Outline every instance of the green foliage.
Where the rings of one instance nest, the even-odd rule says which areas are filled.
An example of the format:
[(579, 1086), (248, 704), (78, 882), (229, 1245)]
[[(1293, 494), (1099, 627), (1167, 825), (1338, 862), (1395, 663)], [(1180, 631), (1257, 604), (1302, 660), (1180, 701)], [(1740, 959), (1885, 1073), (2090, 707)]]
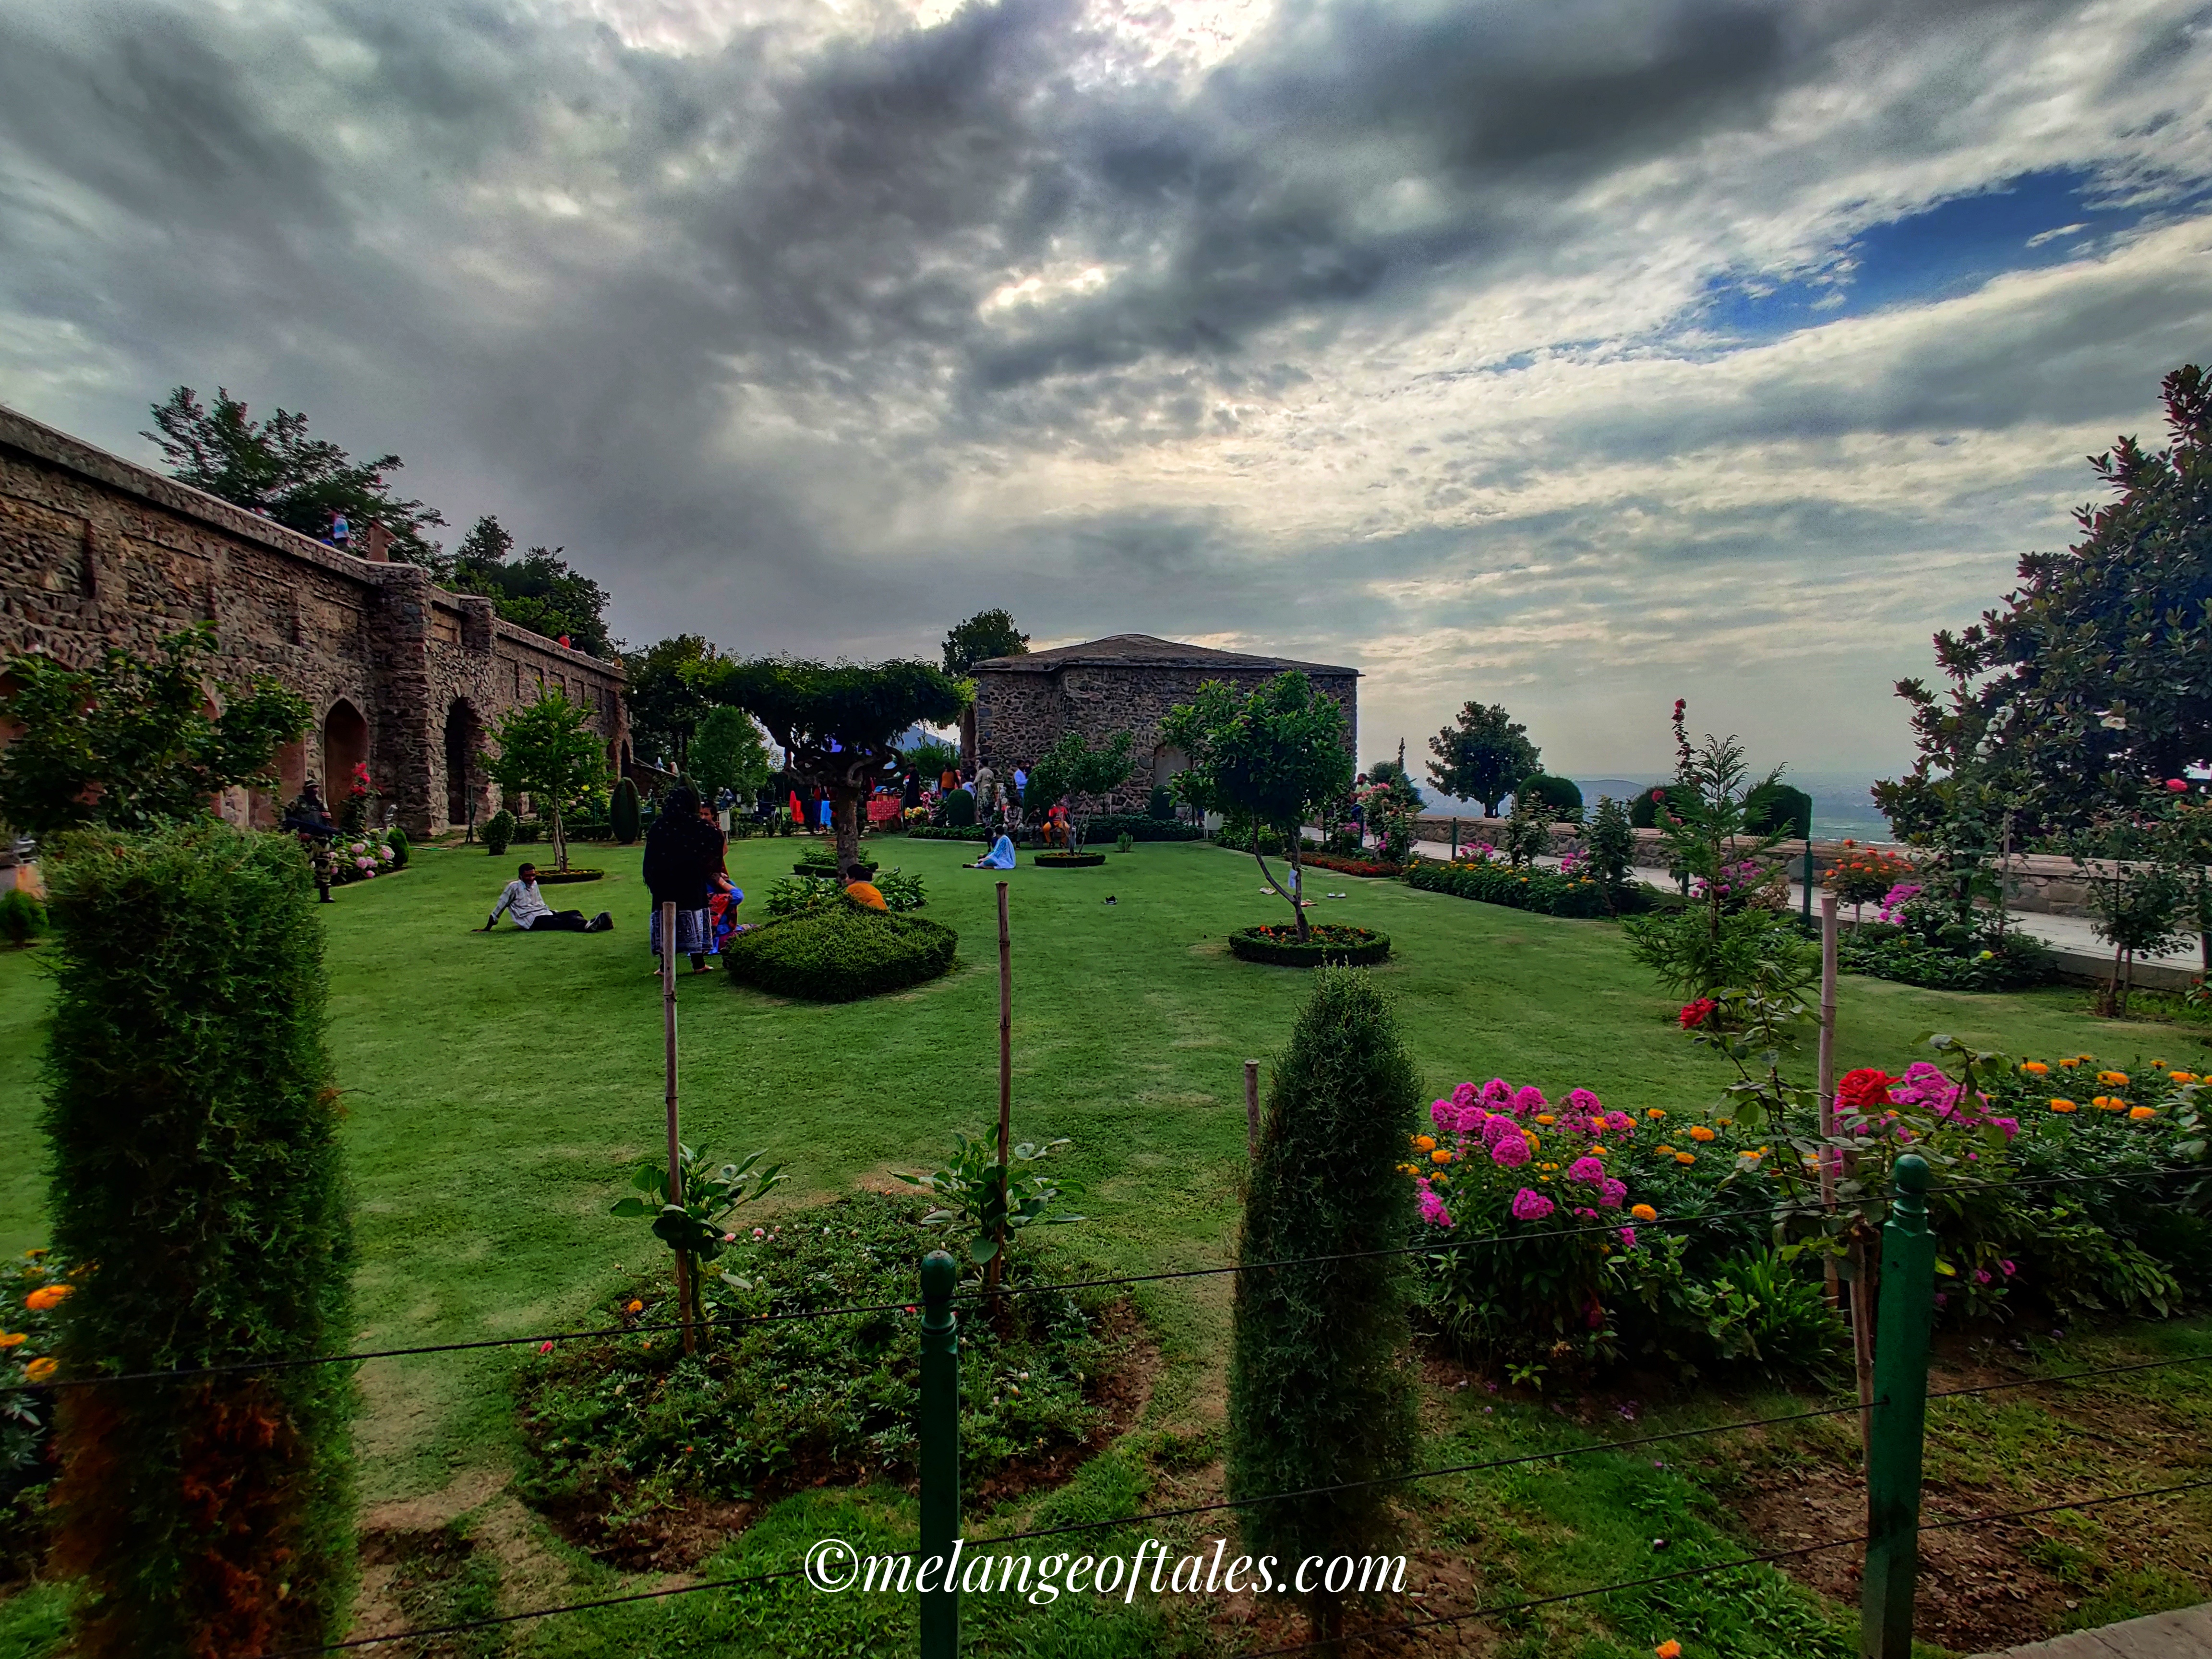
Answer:
[(1517, 805), (1523, 797), (1545, 807), (1545, 817), (1552, 821), (1580, 823), (1585, 805), (1579, 787), (1570, 779), (1539, 773), (1523, 779), (1513, 793)]
[(1624, 923), (1632, 959), (1651, 970), (1669, 992), (1686, 999), (1707, 995), (1723, 988), (1748, 985), (1764, 973), (1794, 990), (1812, 982), (1819, 972), (1818, 951), (1788, 920), (1760, 908), (1722, 915), (1716, 923), (1701, 907), (1632, 918)]
[(1174, 793), (1166, 785), (1155, 783), (1149, 793), (1146, 815), (1157, 821), (1175, 822), (1178, 817)]
[(1810, 836), (1813, 805), (1810, 796), (1802, 790), (1774, 780), (1753, 788), (1745, 799), (1745, 829), (1759, 835), (1779, 830), (1789, 837), (1802, 840)]
[(443, 582), (452, 590), (493, 598), (498, 616), (552, 641), (567, 635), (572, 647), (597, 658), (611, 659), (615, 653), (604, 613), (611, 596), (597, 583), (571, 568), (562, 556), (566, 549), (532, 546), (521, 559), (508, 559), (514, 539), (492, 515), (485, 515), (465, 536)]
[(1388, 935), (1371, 929), (1343, 924), (1311, 924), (1302, 940), (1294, 930), (1279, 925), (1241, 928), (1230, 934), (1231, 953), (1243, 960), (1290, 967), (1313, 968), (1329, 963), (1357, 967), (1370, 965), (1388, 959), (1392, 945)]
[[(844, 895), (845, 881), (829, 875), (797, 874), (772, 881), (763, 897), (763, 911), (770, 918), (804, 914), (851, 903)], [(921, 878), (896, 869), (874, 875), (872, 878), (892, 913), (902, 913), (922, 908), (927, 900)]]
[(384, 842), (392, 851), (391, 867), (393, 871), (407, 867), (411, 851), (410, 845), (403, 830), (396, 826), (385, 832)]
[(960, 752), (957, 744), (935, 738), (925, 738), (903, 752), (904, 769), (921, 777), (926, 784), (933, 787), (946, 771), (958, 772), (960, 765)]
[(1030, 770), (1024, 798), (1029, 817), (1036, 818), (1064, 797), (1069, 800), (1073, 845), (1079, 848), (1085, 842), (1091, 814), (1085, 808), (1090, 799), (1120, 787), (1134, 769), (1132, 732), (1121, 730), (1095, 750), (1082, 733), (1071, 728), (1062, 734)]
[[(1390, 1488), (1362, 1483), (1413, 1468), (1417, 1433), (1413, 1383), (1403, 1362), (1410, 1344), (1407, 1258), (1395, 1255), (1413, 1224), (1412, 1194), (1396, 1169), (1414, 1125), (1418, 1079), (1382, 994), (1364, 971), (1322, 968), (1273, 1072), (1259, 1156), (1251, 1173), (1237, 1255), (1247, 1265), (1336, 1258), (1237, 1275), (1230, 1369), (1228, 1487), (1232, 1500), (1319, 1487), (1345, 1488), (1303, 1498), (1255, 1503), (1241, 1511), (1240, 1524), (1249, 1550), (1285, 1556), (1371, 1553), (1392, 1535)], [(1334, 1635), (1340, 1608), (1324, 1590), (1311, 1599), (1318, 1635)]]
[(207, 662), (219, 648), (212, 624), (201, 624), (162, 638), (151, 661), (112, 647), (93, 665), (76, 670), (40, 653), (14, 655), (1, 670), (15, 687), (0, 700), (0, 719), (23, 729), (0, 753), (0, 821), (39, 838), (83, 825), (134, 832), (206, 815), (209, 798), (235, 784), (270, 785), (275, 755), (308, 726), (312, 707), (268, 675), (219, 688), (220, 714), (205, 714)]
[[(338, 1140), (339, 1105), (323, 1042), (325, 977), (307, 862), (295, 842), (204, 820), (143, 836), (73, 836), (52, 849), (55, 998), (42, 1123), (52, 1147), (52, 1212), (56, 1253), (89, 1269), (64, 1311), (57, 1352), (65, 1376), (209, 1366), (340, 1351), (349, 1339), (350, 1231)], [(64, 1409), (57, 1570), (85, 1580), (76, 1624), (79, 1652), (145, 1658), (318, 1645), (341, 1638), (353, 1559), (347, 1425), (355, 1401), (348, 1369), (319, 1365), (70, 1395)]]
[(1631, 886), (1613, 893), (1609, 902), (1607, 886), (1593, 874), (1559, 872), (1534, 866), (1519, 867), (1478, 859), (1446, 863), (1420, 859), (1407, 867), (1403, 879), (1416, 888), (1555, 916), (1592, 918), (1633, 909), (1641, 904), (1643, 890)]
[(519, 827), (518, 821), (511, 811), (502, 808), (485, 822), (482, 828), (482, 838), (490, 855), (495, 857), (502, 856), (517, 837)]
[(738, 1162), (712, 1165), (705, 1151), (679, 1143), (677, 1152), (681, 1202), (673, 1201), (666, 1162), (652, 1157), (641, 1161), (631, 1180), (636, 1193), (617, 1200), (609, 1212), (627, 1218), (651, 1218), (652, 1234), (690, 1264), (690, 1317), (696, 1322), (704, 1316), (702, 1267), (720, 1255), (731, 1219), (744, 1205), (761, 1199), (783, 1179), (781, 1164), (756, 1168), (764, 1153), (757, 1151)]
[(49, 923), (45, 906), (21, 887), (12, 887), (0, 896), (0, 934), (18, 948), (27, 946), (45, 935)]
[(2100, 814), (2133, 808), (2212, 750), (2212, 683), (2202, 670), (2212, 642), (2212, 387), (2199, 366), (2187, 364), (2166, 375), (2162, 386), (2170, 446), (2149, 452), (2127, 436), (2089, 464), (2116, 499), (2075, 514), (2084, 536), (2065, 553), (2029, 553), (2019, 562), (2020, 586), (1971, 627), (1935, 635), (1936, 665), (1949, 684), (1941, 695), (1915, 678), (1899, 682), (1898, 693), (1911, 705), (1920, 751), (1912, 773), (1883, 800), (1896, 825), (1936, 840), (1949, 823), (1988, 843), (1994, 822), (2010, 811), (2022, 836), (2054, 836), (2086, 830)]
[[(717, 1502), (769, 1498), (818, 1480), (911, 1480), (918, 1457), (919, 1318), (879, 1311), (721, 1326), (706, 1332), (694, 1358), (665, 1331), (563, 1346), (532, 1365), (520, 1383), (520, 1421), (529, 1462), (520, 1485), (526, 1498), (562, 1516), (592, 1516), (590, 1528), (618, 1553), (635, 1547), (645, 1565), (667, 1518), (661, 1506), (691, 1496)], [(963, 1480), (984, 1483), (1021, 1460), (1065, 1454), (1092, 1436), (1107, 1415), (1093, 1401), (1119, 1353), (1105, 1333), (1109, 1293), (1030, 1290), (1043, 1279), (1029, 1252), (1011, 1252), (1006, 1263), (1006, 1318), (963, 1320), (961, 1455)], [(941, 1242), (910, 1198), (865, 1192), (820, 1206), (775, 1214), (738, 1232), (708, 1283), (716, 1316), (732, 1321), (826, 1308), (902, 1306), (914, 1300), (915, 1261)], [(641, 1285), (617, 1299), (610, 1324), (647, 1325), (673, 1319), (673, 1298), (659, 1285)]]
[(778, 919), (732, 936), (722, 954), (731, 980), (769, 993), (822, 1001), (849, 1000), (897, 990), (947, 973), (953, 966), (958, 936), (951, 929), (917, 916), (888, 915), (847, 903)]
[(1640, 1236), (1638, 1249), (1613, 1253), (1606, 1263), (1620, 1350), (1641, 1359), (1669, 1361), (1685, 1372), (1754, 1370), (1780, 1383), (1819, 1379), (1834, 1371), (1848, 1350), (1848, 1334), (1818, 1279), (1769, 1250), (1728, 1255), (1702, 1273), (1688, 1266), (1688, 1241), (1678, 1235), (1650, 1231)]
[(1428, 767), (1431, 781), (1443, 795), (1483, 803), (1486, 815), (1496, 817), (1499, 803), (1540, 769), (1540, 750), (1528, 739), (1525, 726), (1512, 720), (1502, 705), (1463, 704), (1454, 726), (1446, 727), (1429, 741), (1434, 759)]
[(486, 773), (507, 791), (530, 794), (539, 812), (549, 812), (556, 870), (568, 869), (563, 812), (599, 794), (607, 785), (607, 760), (602, 740), (591, 728), (595, 712), (555, 690), (506, 712), (492, 732), (501, 752), (484, 760)]
[(643, 650), (622, 655), (633, 754), (645, 763), (679, 773), (688, 767), (688, 747), (698, 726), (715, 702), (702, 688), (702, 682), (718, 669), (721, 660), (715, 647), (700, 635), (682, 635), (665, 639)]
[[(1192, 702), (1172, 708), (1161, 724), (1164, 741), (1184, 752), (1190, 764), (1173, 781), (1180, 799), (1194, 808), (1220, 813), (1231, 834), (1273, 830), (1297, 863), (1304, 823), (1318, 808), (1343, 796), (1352, 777), (1344, 710), (1333, 698), (1316, 693), (1304, 673), (1290, 670), (1242, 698), (1231, 685), (1217, 681), (1203, 682)], [(1302, 940), (1308, 927), (1304, 911), (1268, 869), (1255, 837), (1254, 844), (1262, 875), (1290, 906)]]
[(998, 1163), (986, 1138), (972, 1141), (956, 1130), (954, 1154), (947, 1166), (920, 1176), (893, 1170), (894, 1177), (929, 1192), (937, 1203), (922, 1218), (923, 1225), (943, 1229), (956, 1245), (958, 1255), (979, 1269), (1000, 1255), (1001, 1232), (1009, 1255), (1023, 1231), (1033, 1224), (1069, 1224), (1088, 1219), (1080, 1214), (1053, 1212), (1068, 1190), (1057, 1179), (1042, 1173), (1023, 1174), (1070, 1143), (1065, 1137), (1043, 1143), (1019, 1142), (1009, 1147), (1009, 1163)]
[(741, 800), (749, 799), (768, 780), (774, 769), (761, 730), (750, 716), (735, 708), (721, 707), (711, 710), (702, 719), (690, 749), (689, 775), (710, 802), (724, 787), (732, 790)]
[(1514, 805), (1501, 830), (1500, 847), (1510, 865), (1518, 867), (1530, 865), (1551, 849), (1551, 832), (1546, 814), (1540, 809), (1541, 803), (1526, 793), (1515, 796)]
[(1029, 636), (1020, 632), (1010, 612), (1003, 609), (989, 609), (978, 613), (949, 629), (943, 643), (943, 672), (952, 679), (965, 679), (977, 663), (1003, 657), (1027, 654)]
[(617, 780), (613, 787), (610, 810), (610, 827), (617, 844), (628, 846), (637, 842), (641, 831), (640, 801), (635, 782), (628, 776)]
[(1128, 836), (1135, 842), (1141, 842), (1204, 840), (1205, 835), (1201, 827), (1183, 823), (1173, 817), (1163, 819), (1147, 814), (1097, 813), (1089, 819), (1087, 831), (1091, 837)]
[(1115, 838), (1115, 850), (1119, 853), (1127, 853), (1132, 851), (1135, 844), (1135, 839), (1132, 833), (1125, 830), (1119, 832)]
[(1838, 959), (1840, 970), (1933, 989), (1977, 992), (2014, 990), (2048, 983), (2056, 976), (2056, 966), (2048, 951), (2036, 939), (2014, 929), (2000, 938), (1993, 934), (1977, 937), (1967, 950), (1933, 942), (1902, 927), (1869, 922), (1848, 929), (1838, 940)]
[(1591, 872), (1609, 890), (1626, 886), (1634, 866), (1636, 843), (1628, 814), (1621, 803), (1607, 795), (1601, 798), (1583, 836), (1583, 848)]
[(1629, 805), (1629, 817), (1632, 829), (1649, 830), (1656, 828), (1662, 805), (1674, 810), (1694, 800), (1694, 793), (1676, 784), (1639, 791)]
[(326, 537), (333, 512), (348, 517), (355, 548), (365, 545), (369, 521), (380, 521), (392, 535), (391, 553), (405, 562), (430, 568), (437, 563), (441, 547), (423, 536), (424, 529), (446, 524), (441, 515), (418, 501), (396, 498), (383, 476), (404, 465), (398, 455), (389, 453), (357, 464), (336, 444), (307, 437), (307, 416), (280, 409), (266, 421), (253, 421), (247, 408), (220, 387), (212, 410), (200, 404), (191, 387), (178, 386), (166, 402), (150, 406), (157, 431), (140, 434), (158, 445), (176, 479), (315, 539)]
[(72, 1295), (84, 1275), (70, 1272), (46, 1249), (34, 1249), (0, 1265), (0, 1326), (15, 1341), (0, 1351), (0, 1571), (35, 1569), (45, 1555), (49, 1524), (45, 1502), (56, 1471), (57, 1450), (52, 1394), (15, 1387), (27, 1382), (31, 1366), (52, 1364), (62, 1316), (54, 1295)]
[(957, 830), (971, 828), (976, 824), (976, 810), (974, 794), (963, 787), (946, 793), (941, 799), (941, 814), (945, 828)]

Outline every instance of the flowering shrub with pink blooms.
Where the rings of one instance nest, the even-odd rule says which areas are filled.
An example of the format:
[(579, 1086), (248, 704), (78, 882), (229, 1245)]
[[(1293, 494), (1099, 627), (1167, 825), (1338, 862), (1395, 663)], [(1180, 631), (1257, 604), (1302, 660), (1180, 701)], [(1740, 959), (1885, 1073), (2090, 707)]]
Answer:
[(341, 885), (374, 878), (403, 866), (405, 859), (394, 842), (398, 832), (389, 830), (365, 830), (349, 834), (341, 834), (331, 848), (334, 884)]

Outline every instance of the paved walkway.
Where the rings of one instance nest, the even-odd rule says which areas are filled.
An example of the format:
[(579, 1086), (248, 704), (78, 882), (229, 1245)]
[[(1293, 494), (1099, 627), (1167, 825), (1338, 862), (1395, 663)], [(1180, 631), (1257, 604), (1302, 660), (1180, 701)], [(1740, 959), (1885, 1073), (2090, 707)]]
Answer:
[(1982, 1659), (2212, 1659), (2212, 1603), (2193, 1608), (2150, 1616), (2104, 1627), (2073, 1632), (2046, 1641), (2009, 1650), (2002, 1655), (1984, 1656)]

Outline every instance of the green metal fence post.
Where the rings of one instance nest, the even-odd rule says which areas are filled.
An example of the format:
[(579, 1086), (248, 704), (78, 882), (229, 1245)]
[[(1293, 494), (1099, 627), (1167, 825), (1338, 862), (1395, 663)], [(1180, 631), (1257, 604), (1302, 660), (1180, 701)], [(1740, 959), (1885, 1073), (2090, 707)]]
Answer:
[(1452, 861), (1456, 861), (1459, 842), (1459, 820), (1454, 817), (1450, 822), (1450, 858)]
[(951, 1255), (938, 1249), (925, 1255), (921, 1270), (923, 1311), (921, 1338), (920, 1461), (921, 1546), (916, 1573), (921, 1583), (921, 1659), (957, 1659), (958, 1607), (955, 1578), (960, 1517), (958, 1443), (959, 1382), (957, 1329), (951, 1303), (958, 1273)]
[(1899, 1156), (1892, 1170), (1892, 1206), (1883, 1232), (1872, 1427), (1867, 1470), (1868, 1540), (1862, 1586), (1862, 1659), (1911, 1659), (1929, 1350), (1932, 1322), (1936, 1244), (1928, 1230), (1925, 1196), (1931, 1178), (1928, 1164), (1916, 1153)]

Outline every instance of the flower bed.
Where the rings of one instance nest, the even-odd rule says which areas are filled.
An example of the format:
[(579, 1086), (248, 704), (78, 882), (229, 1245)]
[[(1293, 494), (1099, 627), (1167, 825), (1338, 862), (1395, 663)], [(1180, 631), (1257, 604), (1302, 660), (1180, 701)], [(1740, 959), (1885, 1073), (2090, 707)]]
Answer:
[[(832, 1306), (893, 1310), (708, 1329), (688, 1360), (678, 1333), (660, 1329), (561, 1346), (532, 1363), (520, 1380), (519, 1415), (526, 1458), (520, 1490), (569, 1537), (629, 1568), (682, 1568), (720, 1545), (744, 1520), (736, 1505), (824, 1483), (910, 1482), (916, 1469), (920, 1319), (911, 1308), (915, 1261), (944, 1238), (921, 1223), (924, 1203), (868, 1193), (791, 1212), (739, 1234), (706, 1273), (709, 1316), (731, 1319)], [(1060, 1474), (1117, 1429), (1139, 1401), (1122, 1380), (1139, 1348), (1133, 1320), (1110, 1291), (1036, 1291), (1009, 1297), (1007, 1320), (962, 1320), (960, 1452), (963, 1480), (1003, 1491)], [(677, 1316), (665, 1268), (617, 1297), (603, 1325), (632, 1328), (666, 1324)], [(1016, 1288), (1049, 1279), (1030, 1251), (1009, 1255), (1008, 1282)]]
[(1362, 878), (1395, 878), (1404, 874), (1407, 868), (1404, 865), (1308, 851), (1301, 855), (1301, 865)]
[(1048, 869), (1066, 869), (1097, 867), (1106, 863), (1105, 854), (1102, 853), (1040, 851), (1031, 855), (1030, 862), (1035, 867)]
[(1444, 862), (1418, 859), (1405, 872), (1404, 879), (1414, 888), (1562, 917), (1594, 918), (1641, 910), (1649, 902), (1639, 885), (1625, 885), (1613, 890), (1612, 908), (1608, 908), (1606, 887), (1595, 875), (1578, 871), (1568, 872), (1476, 860)]
[(953, 968), (957, 937), (952, 929), (913, 915), (892, 915), (846, 904), (807, 910), (733, 934), (722, 951), (726, 969), (732, 981), (770, 993), (820, 1001), (846, 1001), (896, 990), (942, 975)]
[(333, 885), (342, 885), (395, 873), (407, 866), (409, 848), (404, 833), (397, 830), (377, 830), (348, 833), (342, 831), (331, 844)]
[(1313, 924), (1309, 927), (1309, 942), (1300, 943), (1293, 925), (1256, 926), (1238, 930), (1229, 937), (1231, 952), (1243, 960), (1305, 969), (1327, 963), (1358, 966), (1373, 965), (1388, 958), (1391, 948), (1389, 936), (1371, 929), (1340, 924)]

